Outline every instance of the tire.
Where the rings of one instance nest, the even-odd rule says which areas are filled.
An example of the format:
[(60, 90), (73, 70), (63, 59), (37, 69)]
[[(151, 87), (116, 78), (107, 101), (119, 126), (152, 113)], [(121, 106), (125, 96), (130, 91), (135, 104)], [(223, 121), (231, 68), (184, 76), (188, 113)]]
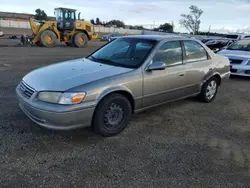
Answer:
[(93, 118), (93, 122), (92, 126), (94, 131), (95, 132), (100, 135), (103, 136), (107, 137), (116, 135), (122, 131), (127, 125), (131, 117), (132, 113), (132, 109), (131, 105), (129, 101), (125, 96), (118, 94), (111, 94), (103, 99), (98, 105)]
[(75, 35), (73, 39), (74, 45), (79, 48), (86, 47), (88, 43), (88, 38), (85, 33), (81, 32), (80, 32), (76, 34)]
[[(200, 100), (200, 101), (208, 103), (213, 101), (215, 99), (218, 89), (218, 85), (219, 83), (217, 78), (215, 77), (210, 78), (205, 84), (203, 84), (201, 91), (201, 92), (198, 97)], [(208, 93), (209, 92), (211, 93)]]
[(53, 31), (49, 30), (45, 30), (43, 31), (42, 31), (41, 35), (40, 33), (39, 41), (41, 44), (42, 45), (46, 47), (54, 47), (56, 45), (57, 41), (57, 37), (55, 33)]

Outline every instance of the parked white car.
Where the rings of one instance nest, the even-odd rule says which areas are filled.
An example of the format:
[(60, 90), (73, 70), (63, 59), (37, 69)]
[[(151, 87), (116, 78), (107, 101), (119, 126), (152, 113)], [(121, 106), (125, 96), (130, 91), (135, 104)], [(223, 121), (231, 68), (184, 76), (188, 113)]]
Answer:
[(228, 57), (230, 61), (231, 67), (231, 74), (233, 75), (246, 76), (250, 77), (250, 39), (243, 39), (241, 40), (240, 40), (226, 48), (218, 52), (218, 54)]
[(0, 30), (0, 37), (4, 36), (4, 34), (2, 30)]

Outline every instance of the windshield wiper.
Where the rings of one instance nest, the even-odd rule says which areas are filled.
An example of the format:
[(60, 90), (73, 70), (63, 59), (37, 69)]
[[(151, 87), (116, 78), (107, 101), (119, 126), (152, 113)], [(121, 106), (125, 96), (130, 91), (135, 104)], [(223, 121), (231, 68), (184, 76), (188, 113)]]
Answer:
[(94, 61), (100, 62), (107, 63), (117, 64), (117, 63), (109, 59), (101, 58), (97, 58), (92, 55), (88, 57), (92, 58)]
[(117, 64), (117, 63), (109, 59), (101, 58), (95, 58), (96, 60), (102, 62), (106, 63)]
[(97, 57), (96, 59), (92, 54), (91, 56), (88, 57), (90, 57), (95, 61), (97, 61)]

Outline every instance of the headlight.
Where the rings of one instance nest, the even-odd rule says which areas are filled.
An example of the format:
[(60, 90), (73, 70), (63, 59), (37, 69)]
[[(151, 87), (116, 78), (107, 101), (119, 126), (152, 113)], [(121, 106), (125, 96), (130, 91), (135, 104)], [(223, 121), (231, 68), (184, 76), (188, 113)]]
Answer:
[(70, 93), (54, 92), (40, 92), (38, 95), (38, 99), (42, 101), (53, 103), (64, 104), (77, 104), (81, 102), (84, 98), (86, 94), (85, 92)]
[(42, 101), (53, 103), (58, 103), (59, 99), (62, 94), (61, 92), (40, 92), (38, 95), (38, 99)]
[(63, 93), (61, 97), (60, 96), (59, 104), (77, 104), (81, 102), (82, 102), (82, 101), (84, 98), (86, 94), (87, 93), (82, 92), (80, 93)]
[(250, 65), (250, 59), (247, 64), (248, 65)]

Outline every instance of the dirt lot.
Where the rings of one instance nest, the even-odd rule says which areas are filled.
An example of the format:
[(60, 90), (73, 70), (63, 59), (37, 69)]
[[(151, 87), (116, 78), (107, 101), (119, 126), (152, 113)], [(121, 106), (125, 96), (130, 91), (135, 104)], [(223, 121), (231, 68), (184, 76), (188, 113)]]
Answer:
[(134, 188), (141, 187), (191, 187), (195, 188), (206, 187), (249, 187), (250, 183), (250, 79), (232, 78), (220, 88), (217, 97), (213, 103), (207, 104), (198, 102), (194, 99), (188, 99), (161, 106), (133, 116), (132, 120), (128, 127), (119, 136), (108, 138), (102, 138), (92, 133), (90, 128), (66, 132), (60, 132), (43, 129), (31, 122), (18, 107), (14, 91), (23, 76), (30, 71), (39, 67), (65, 60), (81, 57), (86, 55), (102, 44), (93, 41), (88, 48), (80, 49), (61, 46), (51, 49), (35, 47), (14, 47), (15, 41), (12, 41), (13, 46), (5, 47), (9, 40), (0, 39), (0, 145), (0, 187), (33, 187), (63, 187), (67, 188), (72, 187), (130, 187)]

